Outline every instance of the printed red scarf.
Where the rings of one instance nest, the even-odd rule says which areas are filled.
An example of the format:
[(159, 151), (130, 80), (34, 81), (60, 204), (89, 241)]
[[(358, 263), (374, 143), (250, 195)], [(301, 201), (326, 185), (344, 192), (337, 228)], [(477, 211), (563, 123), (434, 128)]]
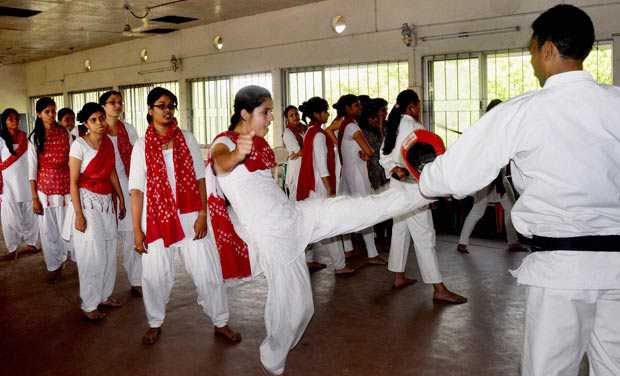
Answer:
[[(162, 238), (165, 248), (185, 238), (177, 211), (184, 213), (199, 211), (203, 209), (193, 164), (193, 160), (181, 129), (179, 129), (175, 121), (168, 129), (166, 135), (162, 136), (158, 135), (153, 124), (148, 126), (145, 136), (145, 158), (147, 170), (146, 180), (147, 208), (147, 223), (146, 240), (147, 244)], [(162, 145), (168, 144), (172, 139), (173, 145), (174, 172), (176, 180), (176, 201), (168, 179), (167, 172), (162, 149)]]
[(17, 144), (18, 145), (16, 149), (14, 149), (15, 154), (11, 154), (7, 159), (0, 164), (0, 169), (4, 170), (8, 168), (15, 162), (27, 151), (28, 145), (27, 136), (25, 132), (18, 130), (14, 138), (12, 138), (13, 145)]
[(288, 129), (292, 132), (296, 139), (299, 145), (301, 151), (302, 148), (303, 150), (303, 139), (302, 132), (300, 132), (298, 128), (293, 126), (289, 124), (287, 124), (287, 129)]
[(44, 145), (44, 151), (38, 155), (37, 189), (48, 196), (55, 195), (66, 195), (70, 193), (69, 182), (69, 167), (68, 165), (70, 145), (68, 132), (63, 128), (56, 125), (46, 131), (46, 139)]
[(104, 136), (101, 144), (94, 158), (89, 163), (85, 170), (79, 175), (78, 185), (80, 188), (84, 188), (92, 192), (104, 195), (111, 194), (113, 190), (110, 178), (115, 166), (114, 146), (109, 137)]
[(313, 152), (313, 145), (316, 134), (321, 133), (325, 136), (327, 147), (327, 163), (329, 174), (329, 181), (332, 191), (335, 192), (336, 185), (335, 162), (335, 155), (333, 142), (319, 124), (311, 123), (309, 128), (304, 138), (303, 152), (298, 182), (296, 200), (301, 201), (309, 197), (310, 191), (315, 191), (317, 178), (320, 185), (322, 183), (320, 177), (314, 177)]
[[(215, 177), (212, 159), (209, 159), (209, 165), (207, 169), (207, 175), (208, 207), (215, 240), (218, 250), (224, 279), (235, 279), (249, 277), (251, 272), (248, 254), (248, 245), (237, 235), (227, 210), (226, 199)], [(250, 172), (258, 170), (269, 169), (276, 165), (275, 154), (264, 138), (260, 137), (254, 137), (254, 145), (252, 151), (243, 163)], [(229, 131), (217, 135), (214, 141), (220, 137), (228, 137), (236, 144), (239, 134)]]
[(124, 123), (119, 120), (117, 126), (117, 143), (118, 149), (127, 177), (129, 177), (131, 156), (133, 146), (130, 141), (129, 136)]

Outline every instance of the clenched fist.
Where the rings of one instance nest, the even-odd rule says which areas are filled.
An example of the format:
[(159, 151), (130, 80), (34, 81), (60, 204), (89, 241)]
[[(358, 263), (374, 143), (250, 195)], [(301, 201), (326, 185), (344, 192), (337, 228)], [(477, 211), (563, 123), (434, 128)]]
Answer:
[(251, 133), (246, 134), (242, 134), (238, 136), (235, 152), (238, 157), (238, 161), (241, 162), (251, 153), (253, 145), (253, 139), (255, 135), (254, 131), (249, 132)]

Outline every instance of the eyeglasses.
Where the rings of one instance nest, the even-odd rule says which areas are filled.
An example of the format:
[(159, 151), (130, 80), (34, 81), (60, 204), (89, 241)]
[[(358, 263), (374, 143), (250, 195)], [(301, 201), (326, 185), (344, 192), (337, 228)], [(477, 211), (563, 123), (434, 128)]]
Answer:
[(174, 104), (172, 103), (167, 105), (163, 104), (156, 104), (152, 106), (155, 107), (161, 110), (162, 111), (164, 111), (166, 108), (172, 111), (177, 109), (177, 104)]
[(105, 102), (105, 104), (116, 105), (114, 104), (119, 105), (123, 105), (123, 101), (107, 101), (109, 102)]

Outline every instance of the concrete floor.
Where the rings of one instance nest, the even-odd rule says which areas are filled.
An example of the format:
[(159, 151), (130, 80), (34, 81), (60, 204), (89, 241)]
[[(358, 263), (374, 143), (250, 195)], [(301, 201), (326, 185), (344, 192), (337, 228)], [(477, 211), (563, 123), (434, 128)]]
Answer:
[[(517, 266), (526, 253), (507, 254), (504, 243), (474, 239), (469, 256), (455, 253), (456, 237), (438, 236), (439, 263), (447, 286), (469, 298), (469, 303), (458, 306), (433, 305), (431, 287), (420, 282), (396, 293), (390, 290), (392, 275), (381, 266), (363, 267), (353, 278), (335, 279), (330, 268), (312, 275), (316, 313), (301, 343), (289, 355), (287, 375), (383, 376), (406, 375), (518, 375), (524, 315), (524, 289), (516, 285), (508, 270)], [(37, 254), (0, 264), (0, 375), (110, 375), (114, 376), (129, 375), (260, 375), (258, 347), (264, 335), (263, 310), (267, 284), (262, 280), (229, 289), (231, 325), (243, 334), (242, 344), (230, 346), (213, 337), (212, 327), (195, 302), (195, 290), (179, 259), (177, 263), (177, 277), (160, 341), (152, 347), (143, 346), (140, 339), (147, 327), (142, 300), (129, 297), (126, 275), (119, 265), (115, 295), (126, 304), (121, 308), (107, 311), (109, 315), (104, 321), (95, 324), (82, 321), (79, 306), (76, 264), (68, 264), (61, 283), (54, 285), (46, 284), (43, 257)], [(409, 258), (408, 272), (419, 277), (413, 251)]]

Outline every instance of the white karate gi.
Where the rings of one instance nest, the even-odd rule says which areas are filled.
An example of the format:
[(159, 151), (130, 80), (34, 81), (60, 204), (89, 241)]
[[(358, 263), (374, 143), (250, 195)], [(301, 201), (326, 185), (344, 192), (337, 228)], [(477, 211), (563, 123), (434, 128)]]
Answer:
[[(308, 199), (327, 198), (329, 194), (323, 182), (322, 177), (330, 176), (327, 161), (327, 151), (326, 136), (322, 133), (317, 133), (314, 138), (313, 143), (313, 168), (315, 183), (315, 190), (310, 192)], [(306, 258), (307, 262), (320, 261), (320, 257), (319, 252), (322, 251), (328, 253), (334, 265), (335, 270), (339, 270), (345, 268), (346, 264), (344, 251), (340, 237), (336, 237), (332, 239), (326, 239), (317, 244), (313, 244), (306, 254)], [(337, 150), (335, 151), (336, 166), (339, 166)], [(337, 181), (339, 179), (339, 170), (336, 170)]]
[[(32, 198), (28, 176), (28, 158), (27, 153), (25, 153), (10, 166), (2, 171), (3, 188), (2, 189), (2, 203), (0, 206), (0, 215), (3, 233), (6, 246), (9, 253), (14, 253), (22, 242), (35, 247), (39, 237), (39, 230), (37, 218), (32, 209)], [(0, 156), (3, 162), (5, 161), (12, 155), (6, 146), (4, 140), (0, 138)], [(14, 151), (19, 145), (14, 144)]]
[[(115, 156), (116, 170), (125, 201), (126, 211), (127, 213), (124, 219), (118, 221), (118, 228), (117, 237), (123, 260), (123, 266), (127, 274), (131, 286), (141, 286), (142, 268), (141, 255), (134, 251), (134, 236), (131, 211), (131, 201), (128, 188), (128, 177), (118, 149), (118, 136), (109, 136), (114, 146)], [(135, 144), (138, 137), (134, 127), (128, 123), (124, 123), (131, 144)]]
[[(353, 137), (357, 133), (361, 131), (357, 123), (353, 122), (348, 124), (345, 129), (341, 146), (342, 162), (342, 178), (348, 194), (355, 197), (362, 197), (370, 195), (372, 191), (368, 174), (367, 163), (360, 158), (359, 154), (362, 149)], [(374, 240), (374, 232), (373, 228), (368, 228), (360, 232), (364, 240), (366, 246), (368, 259), (379, 255)], [(349, 235), (344, 240), (344, 247), (348, 250), (353, 249)]]
[[(442, 278), (437, 261), (435, 232), (431, 209), (427, 206), (394, 218), (388, 264), (388, 270), (395, 272), (405, 272), (411, 239), (413, 239), (415, 252), (421, 277), (424, 282), (430, 284), (442, 283)], [(405, 167), (401, 152), (401, 148), (405, 137), (415, 130), (424, 128), (414, 118), (408, 115), (402, 115), (395, 145), (390, 154), (384, 154), (382, 145), (380, 163), (385, 170), (386, 176), (390, 178), (390, 186), (409, 186), (413, 189), (417, 189), (417, 183), (411, 178), (401, 181), (391, 178), (391, 170), (396, 167)]]
[[(67, 222), (71, 223), (72, 238), (78, 269), (81, 304), (82, 310), (86, 312), (96, 311), (98, 305), (107, 300), (113, 292), (116, 276), (116, 239), (117, 233), (116, 215), (111, 194), (105, 195), (92, 192), (84, 188), (80, 188), (80, 197), (83, 214), (86, 220), (86, 229), (83, 233), (75, 229), (75, 212), (67, 213)], [(97, 153), (97, 150), (89, 146), (83, 138), (79, 137), (72, 143), (69, 156), (81, 160), (80, 173), (84, 172)]]
[(518, 244), (518, 237), (511, 220), (511, 212), (513, 204), (513, 199), (514, 195), (508, 193), (508, 190), (512, 190), (511, 186), (505, 184), (507, 192), (503, 194), (496, 193), (494, 183), (473, 194), (474, 203), (464, 222), (459, 239), (459, 244), (469, 245), (470, 236), (479, 220), (483, 217), (489, 203), (494, 203), (498, 202), (502, 205), (504, 212), (504, 221), (508, 243), (509, 245)]
[[(297, 184), (302, 158), (298, 157), (295, 159), (288, 159), (287, 164), (287, 169), (285, 183), (289, 193), (289, 198), (292, 200), (296, 200)], [(289, 154), (294, 153), (298, 153), (303, 145), (299, 145), (298, 141), (291, 129), (285, 128), (283, 134), (283, 142)]]
[[(72, 245), (61, 236), (63, 230), (65, 215), (68, 209), (72, 210), (70, 194), (62, 195), (52, 195), (48, 196), (39, 190), (37, 193), (43, 208), (43, 215), (38, 215), (39, 230), (41, 245), (46, 265), (48, 271), (54, 271), (60, 268), (67, 259), (68, 253), (72, 251)], [(38, 156), (35, 145), (29, 140), (28, 151), (28, 177), (30, 181), (36, 181), (38, 168)], [(71, 143), (71, 136), (67, 131), (67, 136)]]
[[(148, 253), (142, 255), (142, 282), (143, 299), (150, 328), (158, 328), (164, 323), (166, 307), (175, 278), (174, 255), (179, 252), (183, 259), (186, 271), (190, 274), (198, 293), (197, 302), (216, 327), (223, 327), (227, 325), (229, 317), (228, 302), (220, 265), (219, 253), (212, 239), (212, 232), (200, 240), (195, 240), (194, 224), (198, 216), (197, 212), (182, 214), (178, 212), (179, 218), (185, 235), (184, 239), (167, 248), (165, 248), (162, 238), (148, 244)], [(141, 227), (146, 235), (147, 193), (145, 150), (144, 138), (139, 138), (133, 147), (128, 185), (129, 191), (138, 190), (144, 193)], [(197, 181), (205, 178), (205, 170), (199, 146), (193, 135), (187, 131), (182, 131), (192, 157)], [(174, 170), (173, 149), (168, 149), (163, 151), (168, 181), (173, 192), (176, 196), (176, 180)]]
[[(424, 168), (420, 183), (420, 190), (427, 196), (466, 195), (488, 184), (510, 160), (513, 180), (521, 195), (512, 210), (513, 223), (518, 232), (526, 236), (565, 237), (620, 234), (620, 88), (597, 84), (588, 72), (574, 71), (551, 76), (541, 90), (530, 92), (497, 106), (472, 127), (439, 158)], [(528, 286), (524, 351), (522, 361), (522, 374), (528, 376), (576, 375), (584, 352), (588, 353), (591, 374), (602, 376), (620, 375), (620, 252), (558, 251), (534, 252), (525, 258), (519, 268), (512, 272), (519, 283)]]
[[(267, 279), (269, 288), (265, 310), (265, 323), (267, 336), (260, 346), (261, 363), (271, 372), (278, 375), (284, 371), (287, 354), (299, 341), (314, 312), (308, 269), (305, 264), (304, 252), (307, 245), (345, 233), (357, 231), (402, 213), (413, 210), (430, 202), (421, 196), (418, 189), (413, 190), (391, 189), (379, 195), (362, 198), (341, 197), (326, 199), (318, 198), (295, 202), (290, 201), (274, 182), (270, 170), (259, 170), (251, 172), (243, 165), (239, 165), (228, 174), (218, 176), (218, 181), (237, 216), (241, 234), (245, 234), (244, 240), (248, 243), (249, 251), (258, 253), (250, 258), (258, 261)], [(237, 147), (228, 137), (220, 137), (213, 144), (224, 144), (232, 151)]]

